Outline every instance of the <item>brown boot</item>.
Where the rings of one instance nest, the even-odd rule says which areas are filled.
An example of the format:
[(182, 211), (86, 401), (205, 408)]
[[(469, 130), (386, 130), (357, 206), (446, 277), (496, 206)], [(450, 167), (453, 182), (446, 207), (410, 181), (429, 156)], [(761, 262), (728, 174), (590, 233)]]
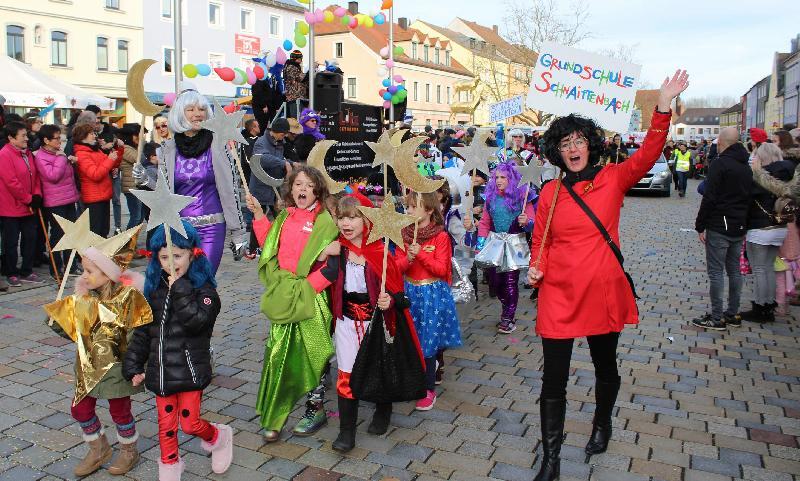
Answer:
[(133, 469), (140, 459), (136, 441), (129, 443), (124, 443), (120, 442), (118, 445), (118, 452), (111, 465), (108, 469), (108, 472), (113, 475), (122, 475)]
[(74, 467), (74, 474), (79, 477), (86, 476), (96, 471), (106, 462), (112, 457), (113, 451), (106, 438), (105, 433), (101, 431), (99, 434), (84, 438), (89, 446), (89, 451), (82, 461)]

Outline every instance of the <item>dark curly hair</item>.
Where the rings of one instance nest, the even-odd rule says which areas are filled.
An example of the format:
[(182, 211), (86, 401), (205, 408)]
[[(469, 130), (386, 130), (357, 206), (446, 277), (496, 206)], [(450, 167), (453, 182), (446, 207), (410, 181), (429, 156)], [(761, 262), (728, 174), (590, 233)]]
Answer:
[(588, 165), (592, 166), (599, 163), (603, 150), (604, 139), (598, 132), (599, 126), (591, 119), (574, 114), (571, 114), (566, 116), (560, 117), (553, 122), (543, 136), (544, 144), (543, 153), (550, 163), (566, 171), (566, 166), (562, 159), (559, 149), (559, 143), (573, 133), (578, 133), (588, 140), (589, 148), (589, 156)]
[(295, 204), (292, 194), (292, 187), (298, 175), (302, 173), (314, 184), (313, 193), (316, 199), (322, 206), (326, 205), (327, 199), (330, 195), (325, 178), (320, 171), (313, 167), (301, 164), (295, 164), (292, 172), (285, 181), (282, 187), (282, 197), (286, 206), (294, 208)]

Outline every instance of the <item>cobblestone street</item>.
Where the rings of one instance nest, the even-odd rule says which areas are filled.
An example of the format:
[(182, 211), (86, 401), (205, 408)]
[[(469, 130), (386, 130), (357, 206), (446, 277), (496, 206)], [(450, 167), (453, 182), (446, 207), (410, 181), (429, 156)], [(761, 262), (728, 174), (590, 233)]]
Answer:
[[(800, 480), (800, 351), (798, 322), (785, 315), (769, 326), (744, 323), (741, 328), (711, 333), (690, 326), (688, 320), (706, 313), (708, 306), (704, 251), (693, 229), (699, 198), (692, 180), (687, 198), (627, 197), (622, 217), (622, 249), (640, 295), (641, 325), (623, 331), (618, 355), (623, 383), (617, 404), (613, 438), (607, 453), (587, 459), (582, 451), (592, 427), (594, 373), (585, 341), (576, 343), (569, 386), (565, 444), (562, 451), (561, 480), (667, 481)], [(541, 384), (541, 342), (533, 333), (534, 305), (526, 297), (518, 312), (518, 330), (509, 336), (495, 334), (499, 303), (487, 297), (484, 284), (477, 303), (460, 308), (465, 347), (446, 352), (445, 380), (433, 411), (413, 412), (413, 402), (396, 405), (389, 434), (378, 437), (365, 433), (373, 408), (362, 403), (356, 449), (343, 457), (330, 448), (338, 430), (335, 395), (331, 388), (326, 404), (330, 423), (313, 437), (300, 438), (283, 431), (280, 443), (264, 444), (254, 410), (268, 324), (257, 309), (262, 287), (257, 281), (256, 262), (233, 263), (228, 252), (218, 278), (224, 308), (212, 341), (216, 354), (216, 377), (205, 393), (203, 406), (207, 420), (232, 424), (235, 430), (234, 464), (225, 475), (213, 475), (199, 440), (180, 437), (187, 469), (183, 480), (384, 480), (533, 480), (537, 467), (540, 435), (538, 397)], [(69, 409), (72, 393), (74, 347), (48, 329), (41, 306), (55, 298), (56, 286), (50, 285), (0, 294), (0, 480), (24, 481), (74, 479), (72, 469), (86, 450)], [(158, 455), (155, 403), (150, 392), (133, 398), (143, 460), (126, 478), (143, 481), (156, 481)], [(114, 441), (115, 435), (105, 402), (97, 411)], [(100, 470), (86, 480), (125, 479)], [(749, 278), (741, 301), (749, 308), (751, 287)], [(286, 425), (291, 429), (301, 413), (300, 404)]]

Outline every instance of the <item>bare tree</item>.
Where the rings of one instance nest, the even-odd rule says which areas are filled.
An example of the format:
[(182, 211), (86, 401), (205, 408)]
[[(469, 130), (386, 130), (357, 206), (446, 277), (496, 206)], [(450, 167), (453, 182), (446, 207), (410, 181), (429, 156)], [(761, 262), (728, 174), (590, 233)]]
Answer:
[(725, 108), (733, 106), (739, 101), (736, 97), (728, 95), (715, 95), (709, 94), (702, 97), (694, 97), (685, 99), (684, 104), (686, 108)]
[(639, 47), (639, 43), (631, 44), (625, 44), (621, 43), (611, 48), (600, 49), (598, 53), (605, 56), (629, 63), (638, 63), (636, 53)]

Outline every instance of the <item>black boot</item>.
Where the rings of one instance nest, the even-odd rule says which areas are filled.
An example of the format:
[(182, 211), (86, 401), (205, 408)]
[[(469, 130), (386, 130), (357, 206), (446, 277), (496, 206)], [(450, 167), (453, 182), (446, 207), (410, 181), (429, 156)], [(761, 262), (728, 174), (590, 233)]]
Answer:
[(596, 381), (595, 390), (596, 408), (593, 423), (593, 429), (588, 443), (585, 448), (586, 454), (591, 455), (602, 453), (606, 451), (612, 432), (612, 422), (611, 418), (612, 412), (620, 386), (620, 378), (613, 382)]
[(560, 452), (563, 440), (566, 403), (566, 399), (540, 399), (540, 417), (542, 437), (542, 460), (540, 469), (533, 481), (552, 481), (558, 479), (560, 474)]
[(763, 306), (762, 315), (758, 322), (763, 323), (775, 322), (775, 309), (778, 307), (777, 302), (772, 302)]
[(376, 405), (374, 414), (371, 422), (367, 430), (368, 433), (378, 435), (382, 435), (387, 432), (390, 422), (392, 411), (392, 403), (378, 403)]
[(761, 320), (765, 307), (765, 306), (751, 301), (752, 307), (750, 310), (746, 311), (740, 313), (742, 319), (746, 321), (753, 322), (762, 322)]
[(355, 447), (356, 428), (358, 408), (358, 400), (350, 399), (339, 396), (338, 401), (340, 428), (337, 438), (332, 444), (332, 448), (339, 452), (348, 452)]

